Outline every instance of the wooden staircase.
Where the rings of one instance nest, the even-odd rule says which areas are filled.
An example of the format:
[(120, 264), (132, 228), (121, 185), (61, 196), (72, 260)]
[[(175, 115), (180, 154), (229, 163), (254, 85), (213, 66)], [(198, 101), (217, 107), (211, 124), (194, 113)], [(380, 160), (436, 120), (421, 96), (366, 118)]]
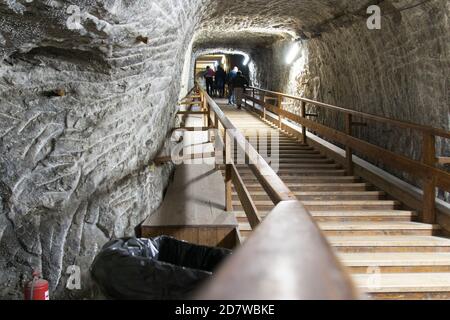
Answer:
[[(310, 146), (302, 143), (251, 113), (237, 110), (229, 106), (221, 105), (222, 110), (235, 126), (252, 142), (258, 135), (260, 130), (272, 130), (280, 133), (278, 150), (270, 156), (279, 155), (279, 176), (303, 204), (313, 217), (344, 264), (352, 274), (358, 286), (371, 297), (383, 299), (424, 299), (433, 298), (446, 299), (450, 298), (450, 240), (440, 236), (440, 229), (438, 225), (427, 224), (416, 222), (417, 214), (413, 211), (405, 209), (402, 204), (358, 177), (348, 174), (345, 169)], [(248, 166), (243, 165), (236, 166), (255, 204), (261, 218), (265, 217), (275, 206)], [(233, 189), (233, 209), (239, 224), (240, 237), (243, 242), (251, 234), (252, 230), (236, 191)], [(259, 145), (253, 144), (254, 148), (258, 150)], [(289, 241), (288, 234), (285, 241)]]

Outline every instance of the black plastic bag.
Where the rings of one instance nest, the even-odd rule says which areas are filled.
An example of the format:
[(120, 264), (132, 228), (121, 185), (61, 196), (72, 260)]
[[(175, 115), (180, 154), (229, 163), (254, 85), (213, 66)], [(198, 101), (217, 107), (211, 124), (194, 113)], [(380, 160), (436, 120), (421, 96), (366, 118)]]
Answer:
[(166, 236), (162, 236), (152, 239), (127, 238), (110, 241), (105, 245), (95, 259), (91, 267), (91, 274), (93, 279), (107, 297), (114, 299), (149, 299), (154, 300), (169, 299), (185, 299), (205, 280), (211, 276), (213, 271), (224, 258), (231, 254), (231, 250), (195, 245)]

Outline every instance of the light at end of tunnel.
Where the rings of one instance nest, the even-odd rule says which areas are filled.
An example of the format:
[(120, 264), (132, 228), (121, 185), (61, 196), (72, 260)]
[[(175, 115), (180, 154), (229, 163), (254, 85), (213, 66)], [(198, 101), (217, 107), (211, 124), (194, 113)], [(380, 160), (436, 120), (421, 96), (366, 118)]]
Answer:
[(286, 63), (288, 64), (292, 64), (298, 56), (298, 55), (300, 52), (300, 46), (298, 42), (294, 42), (289, 50), (289, 51), (286, 57)]
[(250, 62), (250, 58), (249, 56), (245, 54), (244, 57), (245, 57), (243, 62), (243, 66), (249, 65), (247, 64)]

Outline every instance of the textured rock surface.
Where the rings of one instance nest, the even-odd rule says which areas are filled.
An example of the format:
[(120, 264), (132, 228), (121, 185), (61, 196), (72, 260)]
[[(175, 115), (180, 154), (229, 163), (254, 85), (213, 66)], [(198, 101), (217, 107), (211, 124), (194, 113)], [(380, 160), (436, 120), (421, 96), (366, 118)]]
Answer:
[[(81, 8), (81, 30), (68, 30), (66, 23), (70, 15), (66, 13), (68, 3), (60, 1), (41, 1), (28, 4), (24, 1), (0, 1), (0, 25), (3, 42), (0, 48), (0, 54), (5, 57), (0, 69), (0, 239), (0, 297), (17, 298), (21, 296), (21, 285), (24, 275), (28, 276), (33, 268), (42, 268), (45, 278), (50, 280), (52, 297), (61, 297), (76, 294), (64, 289), (68, 276), (65, 272), (68, 265), (79, 265), (84, 276), (96, 252), (109, 238), (134, 235), (134, 228), (159, 206), (171, 170), (170, 166), (150, 170), (149, 164), (162, 147), (174, 122), (174, 111), (179, 92), (181, 65), (195, 21), (192, 17), (200, 1), (71, 1)], [(138, 36), (149, 37), (148, 44), (136, 41)], [(52, 92), (57, 89), (64, 89), (64, 96), (58, 96)]]
[[(298, 94), (364, 111), (449, 129), (449, 4), (446, 0), (396, 0), (388, 1), (356, 0), (90, 0), (55, 1), (0, 0), (0, 185), (0, 298), (20, 298), (23, 279), (34, 268), (42, 268), (55, 297), (78, 297), (88, 293), (88, 284), (83, 292), (65, 290), (67, 265), (80, 264), (84, 278), (96, 252), (108, 239), (133, 234), (136, 226), (159, 205), (172, 168), (168, 166), (152, 170), (148, 165), (162, 147), (174, 122), (174, 111), (177, 98), (191, 88), (195, 56), (225, 49), (248, 53), (252, 57), (253, 82), (260, 86)], [(378, 139), (388, 133), (398, 136), (391, 128), (378, 127), (375, 131), (358, 133), (392, 149), (418, 157), (420, 141), (409, 135), (395, 141)], [(365, 26), (367, 5), (379, 2), (386, 13), (381, 31), (369, 31)], [(302, 56), (291, 67), (283, 63), (291, 39), (303, 38)], [(342, 121), (329, 114), (322, 120), (339, 127)], [(440, 151), (449, 154), (449, 146), (440, 141)]]

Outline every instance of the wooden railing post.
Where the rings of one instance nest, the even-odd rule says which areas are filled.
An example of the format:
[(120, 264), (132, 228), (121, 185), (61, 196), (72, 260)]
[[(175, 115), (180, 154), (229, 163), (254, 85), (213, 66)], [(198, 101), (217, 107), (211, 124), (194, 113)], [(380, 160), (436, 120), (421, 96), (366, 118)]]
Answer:
[(211, 131), (212, 124), (211, 113), (211, 108), (208, 102), (206, 102), (206, 113), (207, 121), (208, 133), (208, 141), (210, 142), (212, 141), (211, 136), (212, 138)]
[(252, 99), (253, 105), (253, 109), (255, 109), (255, 88), (252, 88), (252, 95), (253, 101)]
[[(214, 145), (216, 148), (220, 140), (219, 121), (217, 114), (214, 113), (214, 127), (215, 129), (214, 136), (215, 142), (214, 140)], [(217, 158), (218, 158), (217, 154), (218, 150), (216, 149), (214, 150), (216, 155), (215, 157), (216, 159), (216, 164), (215, 166), (216, 170), (219, 170), (219, 163)], [(220, 149), (219, 151), (219, 160), (220, 158)], [(223, 154), (222, 155), (223, 157)]]
[[(206, 98), (204, 93), (202, 91), (200, 94), (201, 98), (200, 99), (200, 108), (202, 112), (206, 110), (205, 106), (207, 102), (206, 103)], [(206, 115), (204, 114), (203, 116), (204, 126), (206, 126)]]
[(283, 97), (280, 95), (278, 95), (278, 100), (279, 116), (279, 127), (282, 131), (283, 127), (283, 118), (282, 113), (283, 107), (282, 103), (283, 101)]
[[(423, 183), (423, 207), (422, 218), (424, 223), (428, 223), (432, 224), (436, 222), (435, 206), (436, 190), (436, 182), (434, 176), (431, 175), (424, 178)], [(422, 160), (424, 164), (429, 165), (434, 167), (437, 161), (436, 156), (435, 136), (430, 133), (424, 133), (423, 137), (423, 141)]]
[[(346, 164), (347, 170), (349, 175), (353, 175), (354, 171), (353, 158), (353, 150), (348, 146), (346, 146)], [(352, 136), (352, 118), (353, 118), (351, 114), (345, 114), (345, 133), (348, 135)]]
[(229, 212), (233, 211), (232, 198), (232, 164), (227, 163), (225, 166), (225, 188), (226, 196), (225, 194), (226, 200), (226, 206), (225, 211)]
[[(307, 133), (306, 126), (302, 125), (302, 141), (305, 145), (307, 142)], [(306, 103), (305, 101), (301, 101), (301, 117), (304, 118), (306, 117)]]
[(211, 112), (211, 108), (209, 104), (208, 103), (206, 104), (207, 108), (207, 123), (208, 125), (206, 126), (211, 127), (212, 125)]
[(227, 130), (228, 129), (224, 128), (224, 148), (225, 170), (225, 201), (226, 205), (225, 209), (228, 213), (229, 212), (233, 211), (232, 200), (232, 173), (231, 148), (230, 141), (231, 137), (228, 136)]

